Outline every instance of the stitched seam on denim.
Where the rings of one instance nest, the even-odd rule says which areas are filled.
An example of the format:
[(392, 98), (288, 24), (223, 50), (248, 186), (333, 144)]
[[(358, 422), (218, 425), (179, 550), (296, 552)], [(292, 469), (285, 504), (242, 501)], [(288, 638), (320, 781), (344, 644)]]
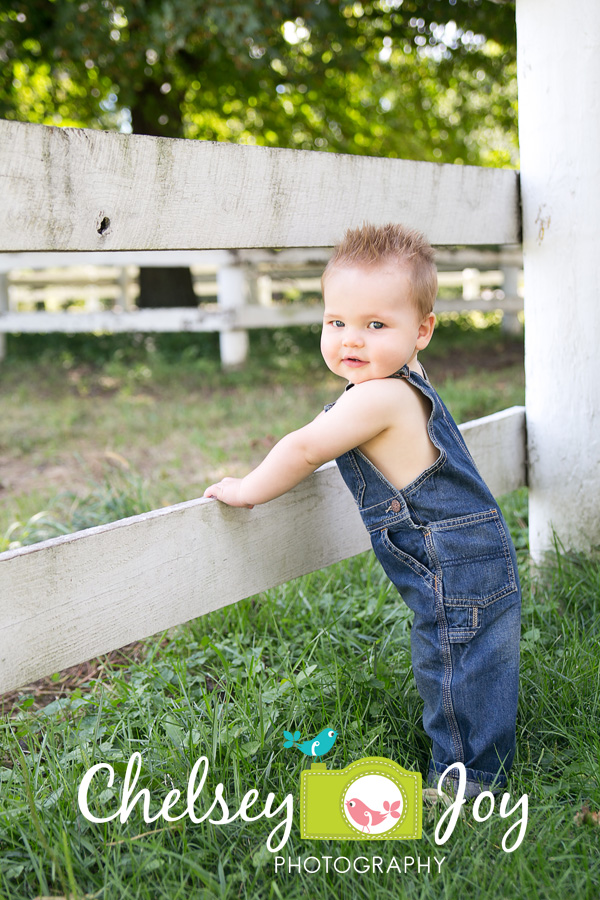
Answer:
[(445, 463), (447, 456), (445, 450), (436, 444), (436, 448), (440, 450), (440, 455), (436, 461), (405, 487), (400, 489), (391, 484), (376, 466), (365, 455), (360, 449), (356, 448), (352, 451), (361, 456), (372, 469), (374, 473), (383, 484), (393, 492), (396, 497), (406, 502), (404, 495), (407, 493), (411, 493), (432, 475)]
[[(465, 452), (468, 459), (472, 464), (476, 473), (481, 477), (477, 467), (462, 435), (445, 407), (443, 402), (427, 378), (423, 379), (425, 386), (421, 386), (418, 382), (413, 380), (414, 373), (409, 372), (404, 377), (432, 403), (432, 410), (427, 425), (428, 434), (433, 444), (441, 453), (436, 463), (445, 462), (448, 454), (437, 442), (433, 428), (434, 415), (437, 411), (438, 417), (441, 417), (461, 449)], [(420, 486), (422, 476), (424, 481), (436, 470), (432, 467), (403, 489), (406, 494), (411, 493)]]
[[(449, 626), (449, 636), (451, 643), (462, 643), (470, 641), (477, 634), (480, 629), (481, 623), (478, 616), (478, 606), (471, 606), (470, 624), (466, 626)], [(454, 607), (444, 601), (445, 609), (469, 609), (469, 606), (458, 606)]]
[(504, 551), (504, 555), (509, 581), (509, 585), (513, 591), (517, 589), (517, 588), (515, 575), (511, 557), (505, 528), (499, 514), (497, 515), (495, 521), (496, 525)]
[(460, 608), (471, 606), (475, 606), (482, 610), (504, 597), (514, 593), (518, 593), (517, 585), (509, 583), (495, 593), (482, 598), (464, 597), (444, 597), (444, 602), (446, 606)]
[(438, 459), (412, 482), (402, 490), (407, 494), (411, 493), (418, 488), (446, 462), (447, 458), (447, 452), (438, 442), (436, 438), (433, 426), (435, 418), (439, 408), (443, 413), (443, 405), (435, 390), (430, 384), (428, 379), (422, 379), (425, 384), (425, 388), (411, 378), (413, 374), (409, 371), (406, 379), (424, 396), (428, 399), (431, 404), (431, 412), (427, 424), (427, 429), (429, 437), (432, 443), (440, 453)]
[(347, 455), (352, 469), (357, 480), (357, 489), (355, 495), (354, 494), (356, 501), (362, 509), (362, 506), (366, 485), (366, 483), (359, 466), (354, 455), (355, 451), (348, 451)]
[(405, 498), (406, 505), (412, 520), (414, 524), (418, 525), (420, 527), (424, 527), (426, 524), (420, 517), (416, 508), (411, 502), (410, 500)]
[(448, 633), (448, 628), (442, 596), (441, 583), (442, 583), (440, 566), (431, 535), (426, 533), (425, 538), (430, 557), (434, 563), (437, 572), (434, 582), (435, 609), (443, 663), (442, 700), (445, 716), (456, 751), (454, 755), (456, 761), (464, 762), (464, 750), (457, 720), (452, 701), (452, 694), (451, 690), (453, 670), (451, 650), (451, 644)]
[(450, 429), (461, 450), (464, 452), (474, 467), (475, 471), (479, 474), (479, 471), (475, 462), (469, 450), (465, 440), (460, 431), (448, 412), (440, 398), (440, 409), (443, 416), (444, 420)]
[[(406, 517), (397, 516), (378, 518), (375, 523), (370, 525), (365, 522), (363, 517), (363, 523), (369, 532), (369, 533), (373, 533), (389, 527), (393, 525), (400, 525), (406, 522)], [(367, 511), (363, 507), (361, 510), (361, 515)]]
[(449, 631), (449, 640), (451, 644), (462, 643), (467, 643), (475, 637), (476, 632), (472, 631), (461, 631), (457, 629), (452, 629), (452, 627)]
[[(502, 548), (498, 548), (500, 549), (495, 553), (488, 552), (484, 554), (474, 554), (468, 558), (471, 560), (476, 560), (478, 564), (495, 560), (504, 561), (505, 559), (505, 555)], [(465, 563), (465, 558), (456, 556), (452, 557), (444, 556), (444, 567), (456, 565), (461, 565)]]
[[(365, 512), (370, 512), (378, 507), (382, 507), (387, 505), (388, 508), (391, 502), (394, 498), (387, 497), (387, 498), (372, 504), (368, 506), (362, 506), (361, 509)], [(381, 513), (382, 519), (385, 515), (386, 511), (384, 508)]]
[[(506, 566), (507, 581), (503, 586), (493, 593), (480, 598), (467, 597), (443, 597), (447, 605), (466, 605), (477, 604), (481, 609), (517, 590), (516, 582), (506, 534), (499, 512), (495, 507), (486, 511), (431, 523), (428, 527), (431, 531), (438, 533), (448, 531), (470, 525), (488, 521), (495, 524), (500, 540), (502, 552), (497, 554), (478, 557), (478, 561), (483, 562), (494, 559), (503, 560)], [(452, 558), (444, 561), (445, 564), (450, 564), (454, 561), (461, 561), (460, 558)]]
[[(362, 506), (361, 508), (364, 512), (368, 512), (386, 504), (389, 506), (392, 500), (397, 499), (395, 495), (394, 497), (389, 497), (376, 503), (372, 504), (369, 506)], [(386, 510), (382, 510), (382, 522), (386, 514)], [(405, 515), (402, 519), (406, 519)]]
[(400, 493), (399, 489), (394, 486), (388, 480), (368, 457), (357, 447), (354, 451), (359, 456), (372, 468), (373, 472), (380, 482), (393, 493), (395, 497), (399, 497)]
[(508, 542), (507, 528), (501, 517), (497, 516), (497, 526), (504, 549), (506, 562), (509, 572), (509, 579), (515, 590), (517, 589), (517, 583), (512, 558)]
[(445, 607), (451, 609), (471, 609), (473, 622), (469, 627), (478, 628), (478, 614), (480, 610), (484, 608), (478, 601), (471, 599), (472, 600), (458, 599), (455, 603), (454, 599), (449, 599), (451, 600), (444, 599)]
[(402, 489), (402, 493), (408, 495), (412, 494), (418, 489), (431, 477), (436, 474), (438, 470), (442, 468), (448, 459), (446, 451), (434, 442), (436, 448), (440, 450), (440, 455), (436, 461), (428, 468), (421, 473), (416, 479), (409, 483), (406, 487)]
[[(446, 462), (447, 454), (443, 447), (437, 441), (433, 429), (433, 421), (436, 410), (436, 395), (434, 389), (431, 387), (431, 394), (417, 383), (411, 381), (411, 374), (409, 369), (408, 374), (401, 375), (405, 367), (403, 369), (389, 377), (404, 377), (421, 393), (431, 402), (432, 409), (427, 424), (427, 428), (428, 434), (432, 443), (440, 453), (439, 457), (431, 466), (426, 469), (414, 480), (402, 489), (402, 493), (407, 493), (411, 492), (417, 488), (440, 468)], [(359, 453), (372, 468), (379, 478), (393, 490), (398, 493), (398, 489), (394, 487), (368, 458), (357, 448), (355, 452)]]
[(428, 528), (433, 531), (445, 531), (480, 522), (499, 520), (498, 510), (493, 508), (488, 510), (476, 513), (472, 513), (457, 517), (436, 521), (429, 523)]

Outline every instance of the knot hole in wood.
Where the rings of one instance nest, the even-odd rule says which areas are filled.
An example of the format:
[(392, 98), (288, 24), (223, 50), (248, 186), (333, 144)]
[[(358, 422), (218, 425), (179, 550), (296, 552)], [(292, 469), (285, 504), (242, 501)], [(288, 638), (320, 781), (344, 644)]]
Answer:
[(111, 223), (110, 218), (106, 216), (101, 213), (98, 218), (97, 223), (97, 233), (102, 236), (108, 232)]

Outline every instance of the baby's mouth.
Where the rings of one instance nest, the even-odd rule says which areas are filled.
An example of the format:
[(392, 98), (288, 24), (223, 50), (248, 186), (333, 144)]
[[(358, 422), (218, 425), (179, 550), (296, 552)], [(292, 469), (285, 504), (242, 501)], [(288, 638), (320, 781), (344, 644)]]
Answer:
[(347, 365), (352, 366), (360, 366), (366, 364), (366, 361), (356, 357), (352, 357), (348, 356), (349, 357), (344, 357), (342, 361)]

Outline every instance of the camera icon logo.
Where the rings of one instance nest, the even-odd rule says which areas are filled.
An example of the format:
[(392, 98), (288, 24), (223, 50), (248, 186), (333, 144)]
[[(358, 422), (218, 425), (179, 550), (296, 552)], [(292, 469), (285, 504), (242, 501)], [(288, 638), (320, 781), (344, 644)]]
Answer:
[(421, 773), (407, 771), (394, 761), (381, 757), (369, 757), (358, 760), (341, 770), (328, 770), (324, 763), (313, 763), (311, 767), (301, 773), (300, 797), (301, 837), (308, 839), (380, 840), (420, 839), (422, 834), (422, 808)]

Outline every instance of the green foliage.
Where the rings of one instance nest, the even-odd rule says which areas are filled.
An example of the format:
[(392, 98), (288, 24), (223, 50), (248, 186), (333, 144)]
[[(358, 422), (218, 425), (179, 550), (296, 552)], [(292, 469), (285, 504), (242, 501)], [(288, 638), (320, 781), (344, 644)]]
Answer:
[(33, 515), (26, 522), (16, 521), (11, 524), (4, 534), (0, 534), (0, 552), (15, 549), (69, 533), (74, 529), (60, 521), (48, 511), (44, 510)]
[(10, 361), (9, 365), (21, 362), (37, 362), (42, 365), (54, 365), (65, 369), (84, 364), (101, 367), (109, 363), (120, 363), (124, 366), (140, 364), (158, 356), (170, 363), (201, 357), (218, 364), (219, 356), (218, 333), (192, 335), (184, 333), (160, 333), (153, 335), (134, 333), (110, 334), (71, 334), (55, 332), (56, 333), (7, 335), (7, 357)]
[(246, 0), (191, 3), (187, 0), (110, 0), (101, 3), (60, 0), (44, 3), (14, 0), (9, 11), (0, 11), (0, 116), (59, 125), (75, 124), (161, 135), (410, 158), (502, 165), (516, 165), (516, 89), (514, 8), (475, 0), (369, 0), (365, 2), (298, 0), (271, 0), (258, 4)]

